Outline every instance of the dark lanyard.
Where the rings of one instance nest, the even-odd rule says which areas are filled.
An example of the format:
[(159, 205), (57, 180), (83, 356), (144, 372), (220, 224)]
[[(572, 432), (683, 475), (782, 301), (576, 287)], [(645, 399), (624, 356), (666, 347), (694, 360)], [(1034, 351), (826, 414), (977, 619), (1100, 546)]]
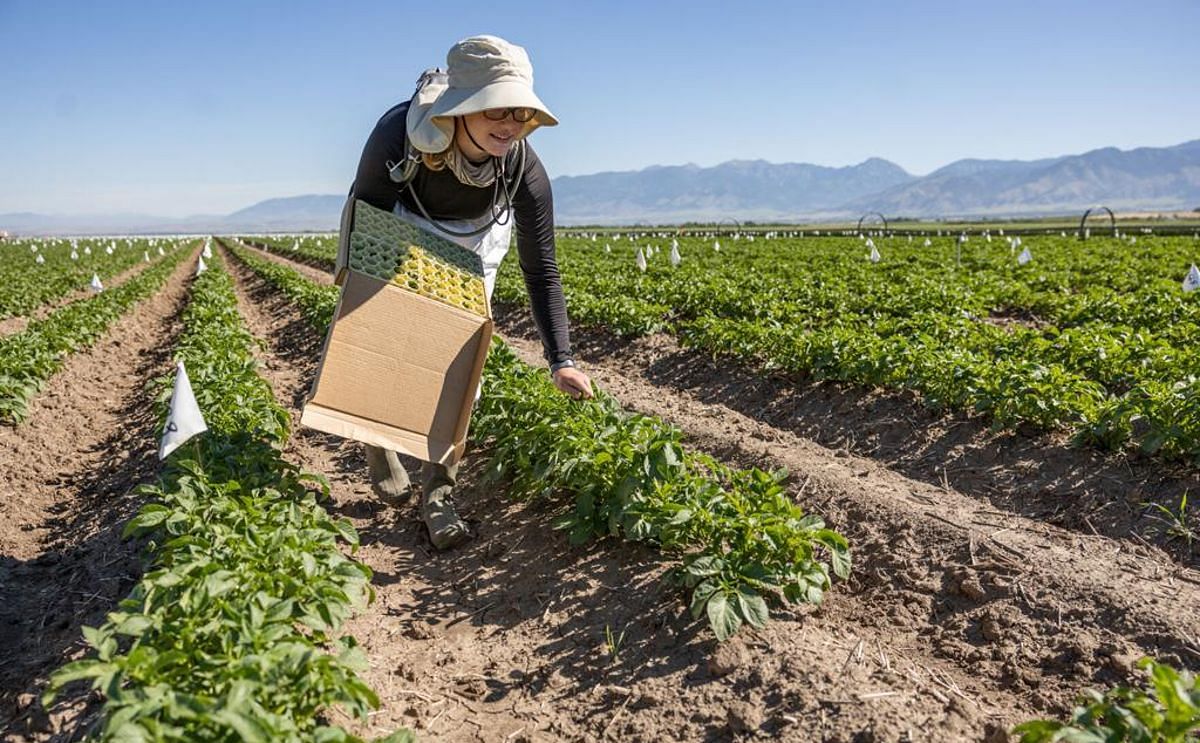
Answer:
[[(523, 139), (520, 143), (520, 160), (518, 170), (511, 186), (507, 182), (507, 172), (504, 166), (508, 156), (496, 159), (496, 177), (490, 209), (492, 214), (491, 220), (483, 226), (474, 230), (463, 232), (453, 230), (439, 223), (431, 217), (417, 195), (413, 182), (415, 178), (416, 168), (409, 174), (402, 175), (403, 185), (407, 187), (421, 215), (434, 227), (447, 235), (455, 237), (472, 237), (482, 234), (498, 224), (506, 224), (511, 217), (513, 199), (522, 179), (526, 158), (525, 144)], [(389, 172), (395, 182), (395, 174), (397, 167), (388, 162)], [(497, 212), (497, 206), (504, 201), (504, 208)], [(504, 221), (499, 221), (503, 215)]]

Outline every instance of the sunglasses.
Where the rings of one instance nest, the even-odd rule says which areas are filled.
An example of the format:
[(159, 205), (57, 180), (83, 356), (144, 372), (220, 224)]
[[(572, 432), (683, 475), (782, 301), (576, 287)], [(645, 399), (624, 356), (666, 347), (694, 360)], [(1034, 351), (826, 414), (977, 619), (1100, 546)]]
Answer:
[(492, 121), (504, 121), (510, 114), (517, 123), (525, 123), (531, 120), (536, 113), (535, 109), (527, 107), (509, 107), (507, 108), (499, 108), (487, 109), (482, 112), (485, 118)]

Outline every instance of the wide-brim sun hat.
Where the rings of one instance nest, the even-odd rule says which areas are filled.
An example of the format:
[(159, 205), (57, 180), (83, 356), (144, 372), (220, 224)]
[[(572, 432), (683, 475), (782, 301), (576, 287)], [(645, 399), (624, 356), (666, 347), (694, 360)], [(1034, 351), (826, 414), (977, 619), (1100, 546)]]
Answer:
[(555, 126), (559, 122), (534, 91), (532, 66), (525, 49), (495, 36), (481, 35), (467, 38), (455, 44), (447, 54), (446, 87), (426, 92), (437, 97), (422, 111), (410, 109), (409, 132), (416, 146), (423, 151), (439, 151), (432, 148), (443, 141), (447, 147), (453, 137), (455, 117), (498, 108), (522, 107), (534, 109), (534, 117), (524, 124), (519, 137), (523, 138), (540, 126)]

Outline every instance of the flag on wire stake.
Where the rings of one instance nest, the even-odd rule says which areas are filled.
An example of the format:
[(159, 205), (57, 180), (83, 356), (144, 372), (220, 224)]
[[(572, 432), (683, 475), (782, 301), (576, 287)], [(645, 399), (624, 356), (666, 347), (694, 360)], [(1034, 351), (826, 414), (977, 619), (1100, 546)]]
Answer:
[(647, 263), (645, 255), (644, 255), (641, 247), (638, 247), (636, 255), (636, 264), (640, 271), (645, 272), (647, 269)]
[(99, 277), (97, 273), (94, 273), (91, 281), (89, 285), (90, 290), (96, 293), (102, 292), (104, 288)]
[(881, 259), (881, 255), (873, 243), (872, 242), (870, 253), (868, 257), (872, 263), (879, 263)]
[(176, 449), (197, 434), (207, 431), (207, 425), (200, 410), (188, 378), (183, 362), (179, 360), (170, 405), (170, 411), (160, 444), (159, 455), (160, 460), (164, 459)]
[(198, 260), (198, 262), (196, 270), (195, 275), (198, 276), (204, 272), (207, 267), (204, 261), (203, 255)]
[(212, 252), (210, 243), (206, 243), (202, 251), (202, 257), (212, 259)]
[(1032, 260), (1032, 255), (1029, 249), (1027, 247), (1018, 255), (1017, 260), (1018, 264), (1024, 266)]
[(675, 267), (679, 266), (681, 262), (681, 256), (678, 249), (678, 242), (673, 240), (669, 258), (672, 266)]
[(1195, 264), (1192, 264), (1190, 270), (1183, 281), (1182, 286), (1184, 292), (1191, 292), (1200, 289), (1200, 271)]

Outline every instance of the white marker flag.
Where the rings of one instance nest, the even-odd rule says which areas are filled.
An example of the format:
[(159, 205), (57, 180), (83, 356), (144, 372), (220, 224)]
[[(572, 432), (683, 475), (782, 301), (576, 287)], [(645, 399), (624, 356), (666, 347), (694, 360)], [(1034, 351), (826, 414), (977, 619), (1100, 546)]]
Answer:
[(876, 247), (872, 243), (871, 247), (871, 251), (869, 255), (869, 260), (873, 263), (877, 263), (881, 261), (881, 256)]
[(37, 253), (35, 258), (35, 262), (40, 265), (40, 264), (44, 264), (45, 261), (43, 256), (41, 253)]
[(99, 278), (97, 273), (94, 273), (91, 281), (89, 287), (93, 292), (98, 293), (102, 292), (104, 288)]
[(641, 246), (637, 250), (636, 259), (636, 263), (638, 268), (643, 272), (647, 270), (647, 263), (645, 255), (644, 255)]
[(1032, 260), (1032, 256), (1029, 249), (1026, 246), (1017, 258), (1018, 264), (1023, 266), (1028, 263)]
[(1183, 281), (1182, 286), (1184, 292), (1191, 292), (1200, 289), (1200, 271), (1195, 264), (1192, 264), (1190, 270)]
[(160, 444), (159, 455), (160, 460), (164, 459), (177, 448), (194, 436), (207, 430), (207, 425), (199, 408), (182, 361), (177, 363), (177, 372), (170, 405), (170, 412)]
[(202, 257), (210, 259), (212, 258), (212, 252), (210, 243), (206, 243), (202, 251)]
[(678, 242), (673, 241), (669, 257), (671, 265), (677, 267), (681, 261), (681, 256), (678, 249)]
[(146, 263), (150, 262), (150, 258), (148, 252), (144, 250), (143, 258)]
[(196, 270), (195, 275), (198, 276), (204, 272), (207, 268), (203, 256), (199, 258)]
[(720, 245), (719, 240), (714, 240), (713, 249), (715, 251), (719, 252), (720, 250)]

